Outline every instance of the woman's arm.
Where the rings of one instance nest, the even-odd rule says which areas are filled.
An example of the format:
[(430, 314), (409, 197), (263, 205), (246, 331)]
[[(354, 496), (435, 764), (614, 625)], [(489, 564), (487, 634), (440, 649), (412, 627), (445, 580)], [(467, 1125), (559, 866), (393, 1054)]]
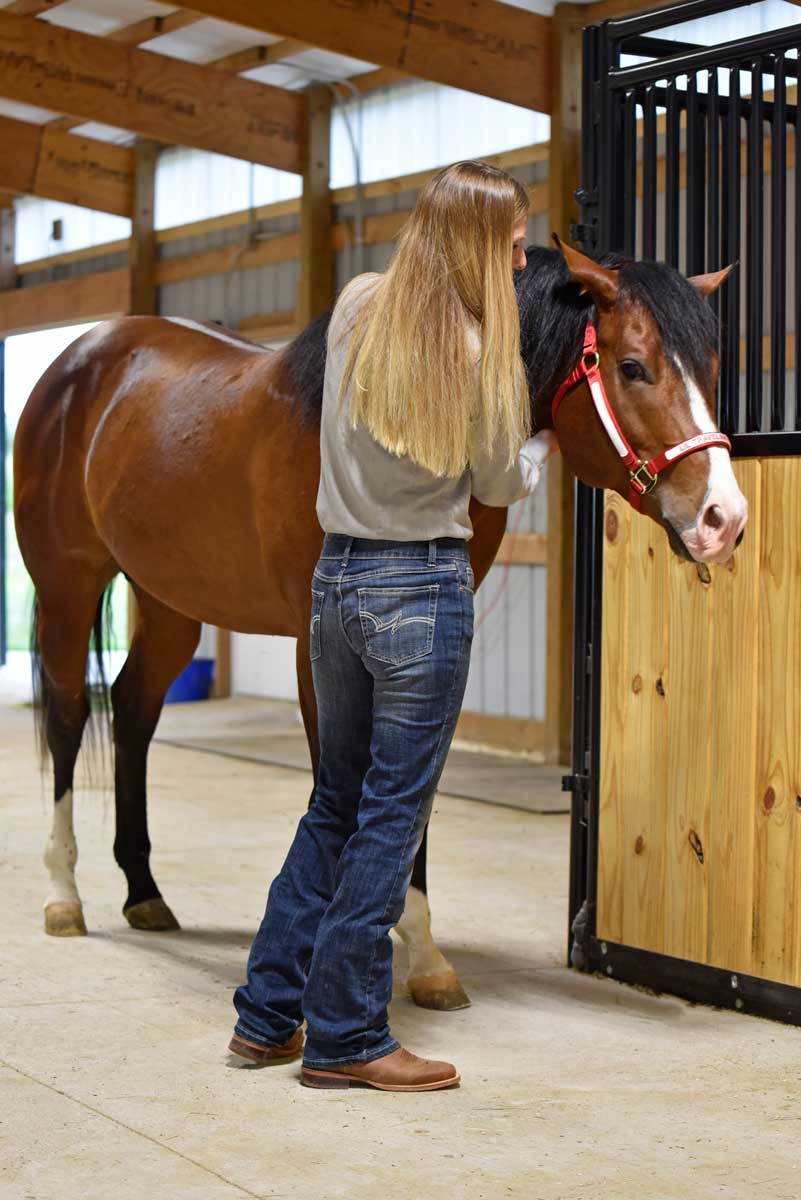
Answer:
[(555, 434), (550, 430), (544, 430), (529, 438), (520, 449), (517, 460), (508, 468), (499, 455), (477, 454), (471, 466), (471, 492), (483, 504), (496, 507), (505, 507), (533, 493), (539, 481), (541, 468), (550, 454), (559, 449)]

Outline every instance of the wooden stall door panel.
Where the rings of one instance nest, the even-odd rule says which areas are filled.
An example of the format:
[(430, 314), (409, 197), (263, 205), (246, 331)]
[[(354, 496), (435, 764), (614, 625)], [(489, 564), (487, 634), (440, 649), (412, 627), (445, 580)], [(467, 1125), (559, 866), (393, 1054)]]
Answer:
[(697, 708), (706, 710), (710, 750), (708, 831), (704, 844), (708, 881), (708, 902), (706, 946), (697, 961), (740, 972), (752, 974), (753, 899), (754, 895), (754, 800), (756, 785), (756, 739), (758, 676), (758, 620), (761, 525), (761, 461), (739, 460), (734, 462), (735, 475), (749, 503), (749, 521), (743, 541), (733, 559), (733, 569), (710, 568), (711, 650), (708, 675), (699, 689)]
[(666, 753), (643, 763), (643, 770), (664, 773), (666, 862), (664, 897), (650, 896), (650, 903), (662, 910), (664, 921), (661, 949), (665, 954), (699, 961), (705, 957), (707, 931), (708, 855), (710, 820), (710, 742), (708, 683), (711, 665), (713, 591), (717, 583), (717, 572), (707, 574), (691, 564), (677, 561), (663, 540), (658, 549), (668, 579), (667, 668), (662, 687), (667, 714)]
[(598, 913), (603, 922), (598, 935), (619, 943), (623, 941), (623, 873), (628, 867), (624, 847), (624, 785), (628, 777), (630, 750), (628, 742), (630, 689), (623, 681), (630, 681), (628, 631), (630, 625), (628, 579), (630, 567), (630, 541), (628, 516), (625, 503), (617, 493), (607, 491), (605, 499), (604, 560), (604, 600), (602, 612), (602, 688), (601, 761), (598, 880)]
[[(668, 567), (661, 545), (665, 535), (650, 521), (634, 518), (629, 507), (616, 497), (607, 499), (607, 515), (617, 513), (620, 544), (627, 544), (625, 569), (604, 576), (604, 615), (611, 622), (622, 614), (618, 645), (603, 645), (602, 728), (615, 731), (605, 744), (614, 756), (614, 778), (602, 759), (601, 800), (607, 820), (614, 813), (615, 832), (600, 825), (598, 935), (639, 947), (661, 948), (663, 940), (663, 907), (653, 900), (663, 895), (665, 867), (665, 807), (667, 795), (667, 712), (664, 691), (667, 661)], [(620, 913), (614, 938), (606, 913)], [(610, 549), (607, 523), (606, 558)]]
[(758, 629), (760, 676), (755, 702), (758, 707), (756, 801), (753, 808), (755, 825), (753, 974), (801, 986), (801, 679), (801, 458), (773, 459), (764, 463), (761, 518), (761, 561)]

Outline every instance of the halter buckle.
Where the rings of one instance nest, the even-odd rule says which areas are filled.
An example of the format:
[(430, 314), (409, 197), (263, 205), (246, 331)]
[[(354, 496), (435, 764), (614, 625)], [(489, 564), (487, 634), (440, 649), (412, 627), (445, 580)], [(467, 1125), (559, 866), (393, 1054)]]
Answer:
[(647, 495), (655, 488), (658, 482), (658, 475), (653, 474), (649, 469), (647, 463), (641, 462), (639, 466), (634, 470), (630, 472), (630, 478), (631, 482), (639, 491), (641, 495)]

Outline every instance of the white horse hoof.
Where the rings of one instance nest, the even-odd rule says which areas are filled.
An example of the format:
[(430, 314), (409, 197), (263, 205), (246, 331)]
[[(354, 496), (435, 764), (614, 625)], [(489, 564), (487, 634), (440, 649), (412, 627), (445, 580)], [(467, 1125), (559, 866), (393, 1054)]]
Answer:
[(51, 936), (61, 937), (82, 936), (88, 935), (80, 902), (52, 902), (45, 907), (45, 932)]

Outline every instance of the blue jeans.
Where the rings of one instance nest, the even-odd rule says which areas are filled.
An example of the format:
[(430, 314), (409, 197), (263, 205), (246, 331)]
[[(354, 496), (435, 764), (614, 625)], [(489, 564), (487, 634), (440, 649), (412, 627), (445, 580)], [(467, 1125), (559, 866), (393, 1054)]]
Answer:
[(246, 984), (235, 991), (236, 1033), (261, 1045), (281, 1045), (306, 1019), (305, 1065), (315, 1067), (369, 1061), (399, 1048), (389, 1029), (387, 1009), (392, 990), (392, 947), (389, 932), (401, 917), (416, 852), (421, 842), (464, 696), (473, 630), (473, 577), (465, 541), (451, 537), (425, 542), (380, 541), (327, 534), (313, 578), (310, 650), (318, 712), (320, 759), (315, 791), (281, 870), (270, 887), (265, 914), (250, 951)]

